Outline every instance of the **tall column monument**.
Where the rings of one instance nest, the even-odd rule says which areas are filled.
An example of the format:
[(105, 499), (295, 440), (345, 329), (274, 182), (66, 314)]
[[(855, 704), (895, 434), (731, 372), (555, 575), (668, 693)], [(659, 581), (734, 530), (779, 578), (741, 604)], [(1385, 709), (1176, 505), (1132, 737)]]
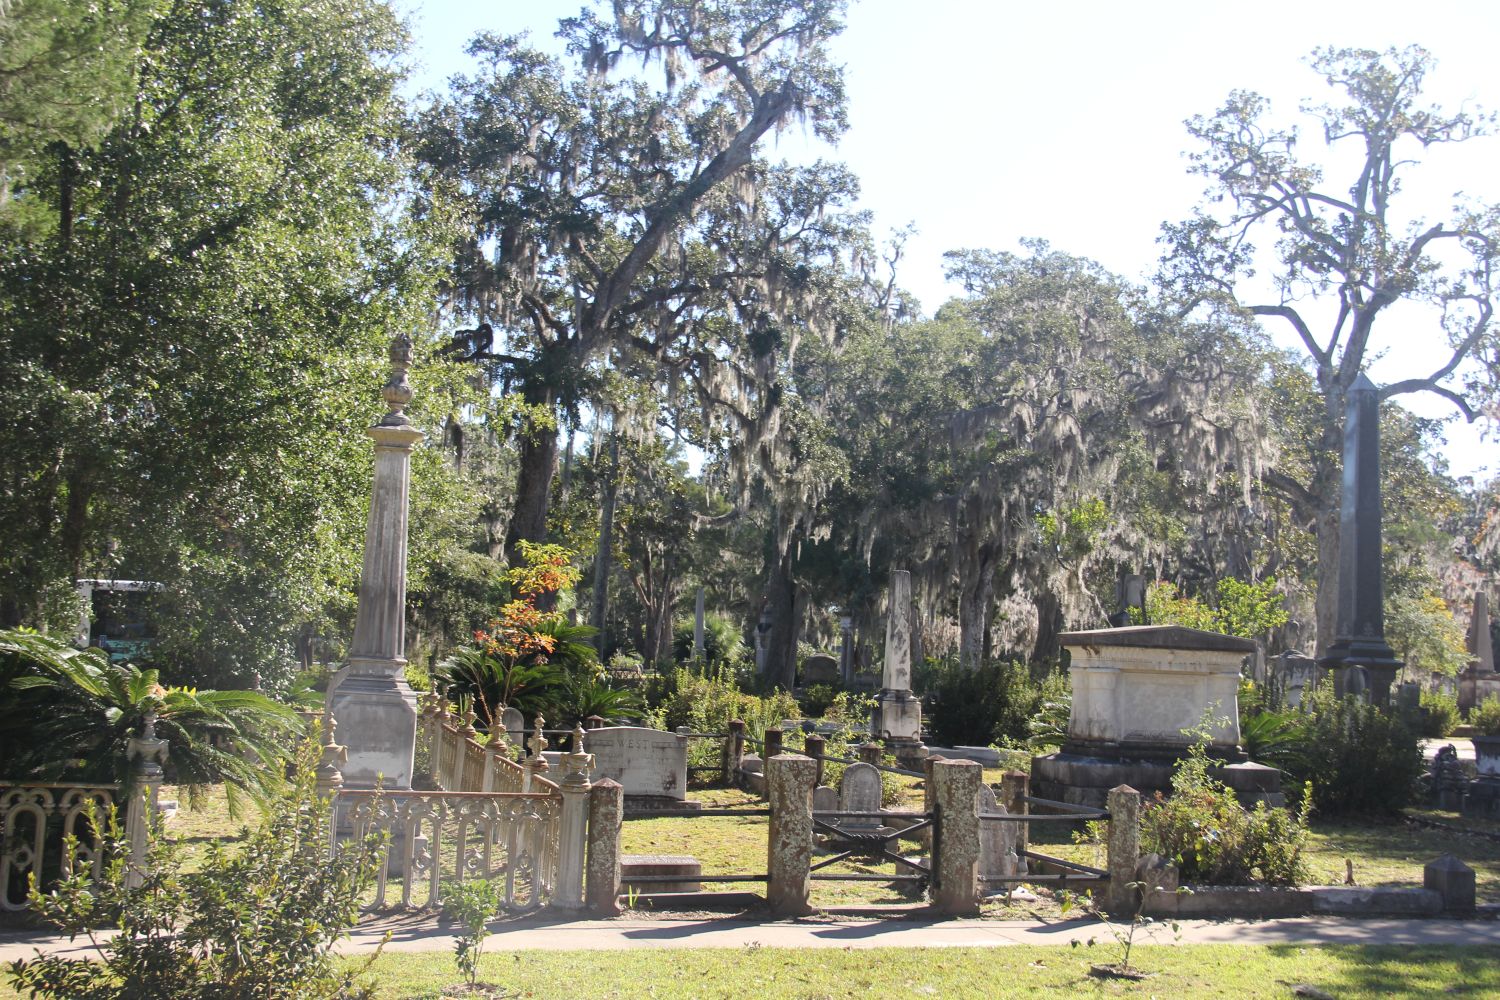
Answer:
[(1319, 663), (1336, 671), (1336, 689), (1339, 694), (1360, 694), (1379, 705), (1389, 705), (1392, 681), (1402, 664), (1384, 638), (1379, 415), (1379, 392), (1362, 372), (1348, 390), (1344, 435), (1342, 491), (1340, 509), (1337, 624), (1333, 643)]
[(374, 487), (368, 519), (355, 634), (348, 662), (329, 687), (328, 705), (347, 748), (347, 764), (343, 770), (344, 788), (370, 788), (378, 782), (389, 791), (411, 788), (418, 712), (415, 695), (405, 680), (404, 635), (410, 454), (423, 435), (403, 412), (413, 395), (407, 377), (412, 355), (412, 340), (403, 334), (392, 340), (389, 351), (391, 374), (381, 393), (390, 410), (379, 422), (366, 431), (375, 441)]

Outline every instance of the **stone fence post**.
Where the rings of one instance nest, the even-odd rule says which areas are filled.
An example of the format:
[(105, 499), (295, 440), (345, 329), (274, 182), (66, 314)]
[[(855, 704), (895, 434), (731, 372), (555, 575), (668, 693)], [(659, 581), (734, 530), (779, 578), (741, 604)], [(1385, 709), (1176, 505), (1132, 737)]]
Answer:
[(882, 744), (872, 740), (857, 746), (857, 754), (860, 761), (866, 763), (877, 766), (883, 763), (884, 748)]
[(782, 915), (801, 915), (809, 912), (811, 854), (813, 846), (812, 795), (814, 787), (815, 765), (812, 760), (797, 754), (780, 754), (765, 760), (766, 783), (771, 815), (768, 848), (768, 880), (767, 901), (772, 911)]
[(743, 720), (734, 719), (729, 722), (726, 741), (723, 779), (725, 784), (732, 785), (737, 783), (744, 755), (746, 726)]
[(545, 718), (539, 713), (535, 720), (534, 735), (525, 742), (531, 753), (523, 762), (523, 792), (531, 792), (535, 784), (533, 779), (538, 775), (545, 776), (550, 767), (542, 754), (550, 744), (544, 733)]
[(591, 913), (601, 916), (615, 916), (620, 912), (621, 860), (620, 842), (623, 807), (623, 786), (612, 779), (605, 778), (591, 786), (589, 793), (588, 840), (586, 886), (587, 907)]
[(934, 792), (935, 833), (932, 857), (934, 904), (940, 912), (950, 915), (971, 915), (978, 912), (980, 898), (978, 876), (980, 853), (978, 798), (984, 768), (976, 762), (967, 760), (941, 760), (932, 765)]
[(809, 733), (805, 738), (805, 754), (815, 762), (815, 787), (823, 784), (825, 765), (824, 757), (826, 741), (824, 737), (815, 733)]
[(164, 775), (163, 765), (168, 759), (168, 742), (155, 736), (156, 715), (150, 712), (144, 716), (140, 737), (130, 737), (127, 743), (127, 755), (132, 763), (132, 781), (126, 811), (126, 834), (129, 845), (129, 861), (126, 873), (126, 886), (130, 889), (139, 888), (143, 883), (150, 838), (157, 814), (158, 794)]
[(584, 907), (585, 863), (591, 784), (588, 776), (594, 765), (594, 756), (584, 751), (584, 731), (579, 724), (572, 735), (573, 750), (562, 757), (563, 775), (558, 787), (562, 798), (559, 831), (559, 853), (557, 881), (554, 897), (554, 904), (562, 909), (576, 910)]
[[(999, 805), (1005, 813), (1012, 815), (1028, 815), (1030, 805), (1024, 800), (1029, 794), (1029, 774), (1021, 771), (1005, 771), (1001, 778), (1001, 793)], [(1015, 848), (1018, 859), (1023, 859), (1028, 846), (1029, 824), (1025, 821), (1014, 824), (1016, 828), (1014, 840)]]
[(1133, 914), (1138, 900), (1137, 875), (1140, 858), (1140, 826), (1141, 796), (1135, 789), (1123, 784), (1108, 791), (1107, 806), (1110, 814), (1107, 853), (1107, 869), (1109, 873), (1105, 902), (1105, 908), (1116, 917)]
[(772, 757), (780, 755), (783, 751), (783, 730), (778, 727), (768, 727), (764, 733), (762, 758), (767, 763)]

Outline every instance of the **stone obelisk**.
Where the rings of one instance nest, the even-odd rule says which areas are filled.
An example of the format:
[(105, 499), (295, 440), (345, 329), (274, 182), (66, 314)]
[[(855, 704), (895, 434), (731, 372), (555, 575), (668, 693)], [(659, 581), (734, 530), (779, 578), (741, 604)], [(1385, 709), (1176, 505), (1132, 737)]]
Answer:
[(911, 693), (911, 579), (909, 571), (898, 570), (891, 573), (882, 689), (878, 696), (877, 729), (876, 734), (904, 766), (910, 766), (925, 756), (926, 750), (920, 740), (921, 724), (921, 703)]
[(1402, 664), (1384, 638), (1379, 415), (1379, 392), (1363, 373), (1358, 375), (1348, 391), (1344, 435), (1338, 578), (1338, 610), (1335, 640), (1319, 663), (1336, 671), (1336, 689), (1339, 694), (1364, 693), (1372, 703), (1388, 706), (1394, 676)]
[(423, 436), (403, 411), (413, 396), (407, 377), (412, 355), (412, 340), (404, 334), (392, 340), (389, 353), (391, 374), (381, 393), (389, 412), (367, 432), (375, 441), (374, 485), (368, 521), (354, 638), (348, 662), (329, 687), (328, 704), (349, 754), (343, 775), (344, 788), (370, 788), (378, 782), (387, 790), (410, 790), (413, 773), (417, 718), (416, 697), (405, 679), (404, 637), (410, 456), (414, 446)]

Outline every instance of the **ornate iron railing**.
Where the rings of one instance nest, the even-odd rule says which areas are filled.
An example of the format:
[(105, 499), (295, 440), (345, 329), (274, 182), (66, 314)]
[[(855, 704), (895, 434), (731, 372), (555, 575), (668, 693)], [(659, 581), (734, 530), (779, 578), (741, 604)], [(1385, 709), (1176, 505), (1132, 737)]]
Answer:
[[(0, 784), (0, 907), (13, 911), (27, 908), (26, 896), (33, 875), (39, 882), (50, 875), (55, 860), (57, 874), (65, 878), (77, 870), (91, 869), (97, 878), (103, 863), (104, 846), (100, 834), (119, 793), (119, 785), (101, 784), (87, 785), (42, 783)], [(76, 839), (72, 851), (65, 849), (69, 835)]]

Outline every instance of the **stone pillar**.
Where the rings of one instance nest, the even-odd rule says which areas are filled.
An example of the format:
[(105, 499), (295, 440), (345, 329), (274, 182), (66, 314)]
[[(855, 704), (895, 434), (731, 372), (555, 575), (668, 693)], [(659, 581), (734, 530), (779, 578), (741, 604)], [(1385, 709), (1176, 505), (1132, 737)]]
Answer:
[(585, 862), (591, 787), (589, 776), (594, 764), (594, 755), (584, 752), (584, 732), (580, 724), (574, 731), (572, 739), (574, 750), (562, 756), (563, 776), (559, 784), (562, 800), (559, 834), (559, 853), (557, 882), (554, 892), (554, 904), (561, 909), (576, 910), (584, 907)]
[(705, 588), (700, 586), (697, 590), (695, 605), (695, 612), (692, 657), (693, 662), (700, 665), (706, 662), (705, 631)]
[(734, 719), (728, 723), (729, 733), (727, 738), (723, 779), (726, 785), (736, 784), (744, 755), (746, 725), (742, 720)]
[(851, 616), (846, 615), (839, 618), (840, 640), (839, 658), (841, 683), (846, 689), (853, 685), (854, 670), (854, 651), (852, 638), (853, 628), (853, 621)]
[(1125, 784), (1109, 790), (1107, 802), (1110, 815), (1107, 851), (1107, 868), (1109, 875), (1104, 908), (1117, 919), (1135, 914), (1139, 895), (1136, 886), (1139, 857), (1141, 797), (1136, 790)]
[(810, 733), (805, 736), (804, 748), (805, 754), (815, 762), (815, 787), (823, 784), (825, 765), (824, 755), (826, 741), (824, 737), (815, 733)]
[(881, 744), (873, 741), (869, 741), (859, 745), (856, 749), (859, 761), (878, 766), (883, 763), (884, 748)]
[[(1002, 774), (1001, 785), (1000, 805), (1004, 812), (1011, 815), (1025, 815), (1029, 813), (1029, 804), (1024, 800), (1029, 794), (1029, 774), (1019, 771), (1007, 771)], [(1029, 824), (1025, 822), (1015, 824), (1016, 828), (1014, 841), (1017, 857), (1022, 860), (1028, 847)]]
[(812, 795), (815, 770), (814, 762), (800, 755), (781, 754), (766, 759), (765, 764), (768, 797), (771, 815), (768, 849), (768, 880), (767, 901), (773, 912), (782, 915), (801, 915), (809, 912), (811, 854), (813, 846)]
[(883, 740), (903, 765), (910, 767), (919, 762), (923, 749), (920, 741), (921, 721), (921, 703), (911, 694), (911, 629), (912, 607), (910, 572), (898, 569), (891, 574), (882, 688), (878, 698), (878, 718), (875, 735)]
[(1443, 901), (1444, 913), (1473, 915), (1476, 904), (1476, 879), (1474, 870), (1451, 854), (1446, 854), (1426, 864), (1424, 868), (1424, 887), (1439, 893)]
[(355, 632), (348, 663), (331, 684), (326, 703), (338, 722), (349, 751), (343, 779), (352, 787), (369, 788), (379, 783), (387, 790), (409, 790), (413, 776), (417, 713), (415, 696), (405, 679), (404, 641), (409, 469), (411, 451), (423, 435), (403, 412), (413, 393), (407, 380), (412, 351), (411, 339), (404, 335), (393, 339), (390, 348), (391, 375), (382, 393), (390, 411), (367, 432), (375, 441), (374, 485), (367, 526)]
[(623, 809), (623, 786), (611, 779), (605, 778), (590, 787), (589, 796), (586, 896), (589, 912), (601, 916), (614, 916), (620, 912), (621, 859), (620, 840)]
[(1381, 486), (1379, 416), (1379, 391), (1362, 372), (1348, 389), (1344, 432), (1343, 475), (1340, 509), (1337, 624), (1335, 637), (1320, 663), (1335, 670), (1338, 694), (1356, 693), (1355, 668), (1362, 668), (1368, 678), (1370, 702), (1389, 707), (1392, 681), (1401, 664), (1384, 638)]
[(768, 727), (764, 733), (762, 759), (768, 762), (772, 756), (776, 756), (782, 753), (783, 739), (783, 730), (778, 727)]
[(768, 608), (762, 611), (754, 635), (754, 645), (756, 669), (756, 677), (765, 677), (768, 650), (768, 639), (772, 624), (771, 614)]
[(544, 777), (550, 768), (543, 754), (549, 745), (544, 733), (545, 718), (539, 713), (535, 720), (534, 734), (526, 743), (531, 755), (523, 761), (523, 792), (531, 792), (534, 787), (534, 778), (539, 775)]
[(978, 795), (984, 769), (977, 762), (965, 760), (942, 760), (932, 766), (935, 804), (935, 841), (932, 855), (934, 904), (940, 912), (950, 915), (972, 915), (978, 912), (980, 893), (978, 878), (980, 850)]
[(163, 766), (168, 758), (168, 742), (157, 737), (155, 733), (156, 714), (148, 712), (143, 719), (140, 736), (127, 740), (127, 756), (131, 763), (133, 782), (126, 810), (126, 836), (129, 847), (129, 859), (125, 879), (127, 888), (134, 889), (143, 885), (148, 851), (157, 813), (159, 789), (164, 777)]

